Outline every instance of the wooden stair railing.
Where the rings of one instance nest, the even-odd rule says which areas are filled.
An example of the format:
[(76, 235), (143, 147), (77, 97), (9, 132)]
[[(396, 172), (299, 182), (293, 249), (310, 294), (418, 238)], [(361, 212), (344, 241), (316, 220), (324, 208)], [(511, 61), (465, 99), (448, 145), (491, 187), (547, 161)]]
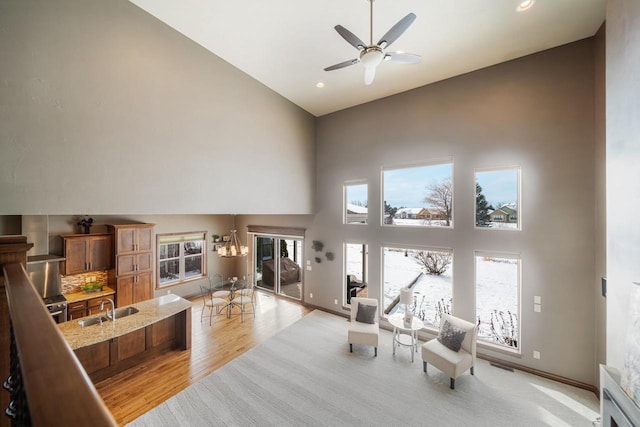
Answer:
[(117, 425), (77, 358), (66, 342), (29, 279), (24, 268), (26, 264), (26, 252), (31, 246), (23, 236), (0, 236), (0, 270), (5, 276), (0, 278), (0, 381), (5, 389), (10, 389), (10, 404), (7, 391), (1, 390), (0, 409), (9, 416), (0, 415), (0, 426), (45, 426), (56, 425), (101, 427)]

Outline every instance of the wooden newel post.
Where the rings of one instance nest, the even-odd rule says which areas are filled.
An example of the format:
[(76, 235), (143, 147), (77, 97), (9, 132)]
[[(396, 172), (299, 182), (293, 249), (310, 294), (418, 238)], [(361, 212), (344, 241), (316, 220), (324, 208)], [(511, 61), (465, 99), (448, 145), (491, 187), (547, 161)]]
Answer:
[[(33, 243), (27, 243), (27, 238), (23, 236), (9, 235), (11, 236), (0, 236), (0, 383), (3, 383), (9, 375), (9, 366), (10, 360), (9, 353), (10, 331), (10, 319), (4, 280), (4, 265), (20, 263), (26, 268), (27, 256), (27, 251), (33, 247)], [(4, 411), (7, 407), (10, 399), (9, 393), (0, 387), (0, 427), (10, 426), (10, 419), (4, 415)]]

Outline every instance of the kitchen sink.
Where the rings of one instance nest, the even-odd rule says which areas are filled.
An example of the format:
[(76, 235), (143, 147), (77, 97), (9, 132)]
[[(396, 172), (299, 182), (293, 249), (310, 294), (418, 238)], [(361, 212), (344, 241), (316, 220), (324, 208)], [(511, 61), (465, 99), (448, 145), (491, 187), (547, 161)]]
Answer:
[(103, 323), (108, 321), (107, 317), (101, 315), (96, 317), (86, 318), (78, 320), (78, 324), (82, 327), (85, 327), (98, 324), (100, 325)]
[(134, 307), (124, 307), (126, 308), (116, 309), (115, 312), (115, 317), (116, 319), (128, 316), (139, 312), (139, 310)]

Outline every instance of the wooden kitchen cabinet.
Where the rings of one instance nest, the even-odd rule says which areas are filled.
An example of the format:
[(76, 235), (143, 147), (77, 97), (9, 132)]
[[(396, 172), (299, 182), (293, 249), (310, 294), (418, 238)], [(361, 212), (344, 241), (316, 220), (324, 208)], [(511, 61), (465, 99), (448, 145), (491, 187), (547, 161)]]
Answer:
[(111, 260), (112, 236), (109, 234), (75, 234), (71, 235), (62, 235), (64, 256), (66, 260), (62, 262), (62, 274), (67, 275), (78, 274), (95, 271), (107, 270), (111, 268)]
[(86, 300), (72, 302), (68, 303), (67, 310), (68, 308), (68, 319), (69, 321), (81, 318), (87, 316), (96, 315), (101, 312), (104, 312), (107, 308), (111, 309), (110, 304), (106, 304), (103, 310), (100, 310), (100, 303), (105, 299), (113, 299), (113, 295), (107, 295), (99, 297), (93, 298)]
[(114, 256), (117, 306), (122, 307), (153, 298), (154, 294), (154, 224), (145, 223), (141, 224), (109, 225), (109, 229), (114, 239)]
[(91, 374), (96, 371), (109, 367), (111, 363), (110, 356), (111, 349), (110, 346), (110, 341), (105, 341), (93, 345), (81, 348), (75, 350), (76, 356), (83, 366), (87, 374)]
[(121, 255), (118, 256), (117, 267), (117, 276), (120, 276), (130, 274), (134, 274), (153, 271), (153, 254), (149, 252), (139, 254)]
[(86, 316), (87, 302), (85, 301), (76, 301), (78, 302), (68, 303), (67, 307), (68, 313), (68, 319), (69, 321), (81, 318)]
[(133, 304), (142, 301), (153, 298), (154, 294), (153, 289), (152, 273), (144, 273), (142, 274), (130, 275), (117, 278), (117, 306), (121, 307)]
[(114, 235), (116, 242), (116, 250), (119, 255), (130, 253), (149, 251), (153, 251), (153, 224), (135, 224), (131, 225), (113, 225)]

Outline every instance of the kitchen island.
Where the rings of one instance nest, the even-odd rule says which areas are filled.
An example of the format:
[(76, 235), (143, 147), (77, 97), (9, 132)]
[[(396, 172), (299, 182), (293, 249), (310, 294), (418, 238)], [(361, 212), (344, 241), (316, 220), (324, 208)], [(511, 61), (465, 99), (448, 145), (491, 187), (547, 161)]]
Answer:
[(64, 322), (58, 325), (60, 331), (93, 381), (99, 381), (150, 358), (173, 349), (188, 350), (191, 346), (191, 303), (176, 295), (170, 294), (117, 309), (117, 312), (128, 310), (137, 312), (113, 320), (105, 320), (89, 326), (81, 326), (79, 322), (96, 319), (105, 312), (75, 321)]

